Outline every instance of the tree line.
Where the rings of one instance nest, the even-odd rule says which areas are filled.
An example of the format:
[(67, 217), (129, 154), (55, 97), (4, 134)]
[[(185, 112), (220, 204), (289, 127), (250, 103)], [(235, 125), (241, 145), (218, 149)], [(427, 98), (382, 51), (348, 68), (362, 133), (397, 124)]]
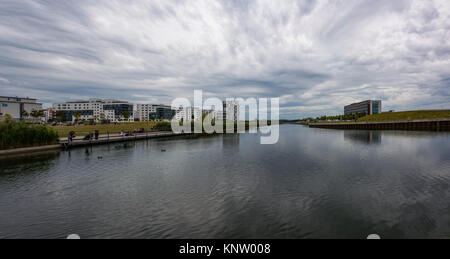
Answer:
[(315, 118), (309, 117), (311, 118), (305, 118), (300, 121), (343, 121), (358, 120), (358, 119), (366, 116), (366, 114), (364, 113), (360, 113), (358, 114), (349, 114), (345, 115), (327, 116), (328, 115), (320, 116)]

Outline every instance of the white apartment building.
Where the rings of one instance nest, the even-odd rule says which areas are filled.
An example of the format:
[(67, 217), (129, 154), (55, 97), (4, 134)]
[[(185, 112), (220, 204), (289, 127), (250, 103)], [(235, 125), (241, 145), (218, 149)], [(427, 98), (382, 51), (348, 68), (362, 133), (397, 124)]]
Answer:
[(135, 117), (139, 119), (141, 121), (147, 121), (160, 120), (162, 116), (164, 117), (165, 112), (168, 111), (172, 110), (172, 107), (167, 105), (159, 104), (137, 104), (136, 107), (135, 113)]
[[(93, 120), (97, 121), (103, 119), (108, 120), (112, 122), (134, 122), (133, 104), (125, 101), (114, 100), (110, 99), (97, 99), (93, 98), (86, 101), (78, 101), (61, 103), (57, 103), (53, 104), (53, 108), (56, 112), (61, 111), (65, 111), (66, 121), (75, 121), (78, 114), (81, 120)], [(124, 117), (125, 112), (128, 112), (129, 117), (128, 119)]]
[(201, 109), (200, 108), (192, 107), (180, 107), (177, 111), (175, 117), (176, 120), (179, 121), (186, 121), (184, 122), (190, 121), (201, 120), (203, 114)]
[(223, 101), (223, 110), (222, 112), (218, 112), (218, 117), (222, 116), (221, 118), (224, 120), (229, 120), (231, 119), (235, 121), (236, 123), (239, 119), (240, 109), (239, 102), (235, 101)]
[(4, 117), (8, 114), (14, 119), (17, 120), (24, 119), (24, 115), (25, 113), (29, 115), (34, 111), (40, 111), (44, 109), (42, 103), (37, 103), (36, 99), (29, 98), (9, 97), (4, 96), (0, 96), (0, 115)]
[(51, 108), (47, 108), (49, 109), (45, 109), (44, 112), (43, 122), (53, 121), (56, 117), (56, 112)]

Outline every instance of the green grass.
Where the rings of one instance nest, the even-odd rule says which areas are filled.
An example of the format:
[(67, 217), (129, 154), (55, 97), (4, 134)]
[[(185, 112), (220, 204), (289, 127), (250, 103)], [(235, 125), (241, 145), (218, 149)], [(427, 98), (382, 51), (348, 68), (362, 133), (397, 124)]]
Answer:
[(121, 123), (120, 125), (110, 124), (85, 125), (69, 126), (48, 126), (53, 129), (57, 132), (60, 137), (67, 137), (70, 131), (74, 131), (76, 134), (76, 136), (82, 136), (92, 132), (93, 134), (95, 130), (99, 130), (99, 134), (107, 134), (108, 132), (111, 134), (119, 133), (122, 131), (128, 132), (129, 131), (133, 131), (134, 129), (138, 129), (143, 128), (148, 131), (153, 129), (157, 123), (155, 122), (135, 122), (131, 123)]
[(424, 120), (433, 119), (450, 119), (450, 110), (425, 110), (423, 111), (411, 111), (399, 112), (385, 113), (366, 116), (359, 119), (358, 118), (358, 122), (377, 122), (400, 121)]

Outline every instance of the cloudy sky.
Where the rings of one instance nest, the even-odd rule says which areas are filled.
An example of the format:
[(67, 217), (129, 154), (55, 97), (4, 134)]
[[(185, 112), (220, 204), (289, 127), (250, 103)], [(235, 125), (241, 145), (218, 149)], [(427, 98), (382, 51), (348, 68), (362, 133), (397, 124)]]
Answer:
[(280, 97), (282, 119), (343, 113), (343, 105), (366, 99), (381, 99), (385, 110), (432, 109), (450, 109), (450, 0), (296, 0), (265, 1), (237, 0), (182, 0), (176, 1), (160, 0), (95, 0), (0, 0), (0, 95), (23, 96), (34, 97), (45, 103), (82, 99), (94, 97), (122, 99), (138, 103), (169, 103), (176, 97), (192, 97), (194, 89), (202, 89), (206, 96), (227, 97)]

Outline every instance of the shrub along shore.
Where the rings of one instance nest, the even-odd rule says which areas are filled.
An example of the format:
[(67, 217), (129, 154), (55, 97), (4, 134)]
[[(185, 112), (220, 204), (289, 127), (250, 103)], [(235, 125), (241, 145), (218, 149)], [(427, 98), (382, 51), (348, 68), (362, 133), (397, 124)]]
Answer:
[[(123, 123), (119, 125), (113, 124), (86, 125), (66, 126), (53, 126), (30, 124), (23, 122), (0, 122), (0, 150), (5, 150), (21, 148), (36, 147), (57, 144), (59, 143), (59, 137), (67, 137), (68, 132), (74, 131), (78, 137), (98, 130), (100, 134), (104, 134), (108, 133), (113, 134), (123, 131), (127, 132), (136, 129), (143, 129), (146, 131), (172, 131), (171, 127), (171, 123), (167, 122), (131, 123)], [(247, 120), (245, 123), (245, 130), (250, 129), (250, 124)], [(258, 126), (270, 124), (270, 121), (263, 124), (261, 122), (257, 122)], [(226, 122), (224, 122), (222, 126), (226, 133)], [(194, 123), (191, 124), (193, 134), (194, 132)], [(237, 126), (235, 122), (235, 130)], [(202, 134), (206, 134), (203, 130)]]
[(29, 147), (33, 147), (47, 145), (57, 144), (59, 140), (58, 135), (56, 131), (46, 126), (42, 125), (29, 124), (22, 122), (0, 122), (0, 150)]

